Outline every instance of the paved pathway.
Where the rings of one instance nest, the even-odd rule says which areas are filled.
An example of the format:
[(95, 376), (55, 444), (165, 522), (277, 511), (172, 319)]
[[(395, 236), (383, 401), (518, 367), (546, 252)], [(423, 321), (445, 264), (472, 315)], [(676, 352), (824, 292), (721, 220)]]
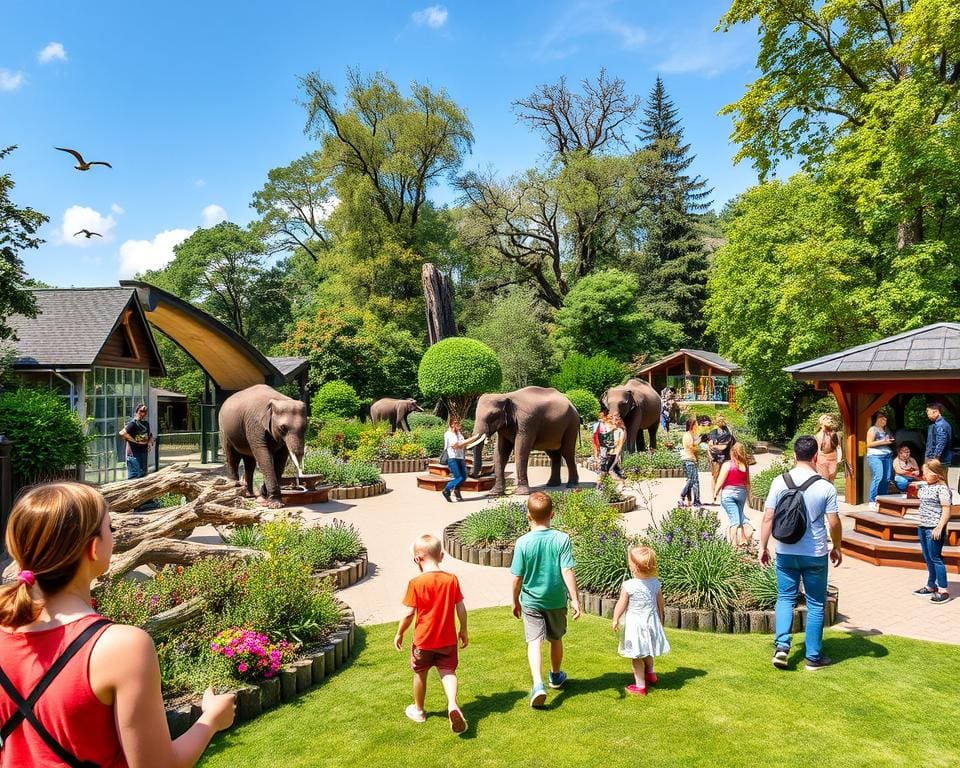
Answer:
[[(409, 546), (419, 534), (430, 532), (440, 537), (445, 526), (492, 502), (483, 495), (466, 493), (463, 503), (447, 503), (439, 493), (416, 489), (415, 474), (385, 475), (389, 493), (362, 500), (333, 502), (304, 508), (305, 520), (322, 522), (336, 517), (359, 527), (370, 558), (370, 576), (340, 594), (354, 610), (360, 623), (372, 624), (397, 620), (403, 610), (400, 603), (407, 581), (416, 573)], [(830, 581), (839, 587), (842, 627), (859, 631), (887, 633), (943, 642), (960, 643), (960, 599), (938, 607), (909, 593), (924, 581), (923, 571), (875, 566), (847, 557), (839, 568), (831, 568)], [(459, 576), (469, 609), (510, 604), (510, 576), (507, 569), (471, 565), (447, 556), (443, 567)], [(639, 509), (625, 516), (629, 532), (642, 532), (654, 516), (663, 515), (677, 500), (683, 479), (662, 479), (655, 482), (652, 510)], [(549, 472), (546, 468), (530, 468), (531, 485), (545, 484)], [(701, 488), (705, 499), (710, 497), (710, 473), (701, 473)], [(960, 598), (960, 578), (951, 574), (951, 593)], [(773, 457), (761, 454), (755, 471), (768, 466)], [(596, 475), (581, 468), (581, 481), (587, 485)], [(750, 519), (758, 527), (760, 513), (750, 511)]]

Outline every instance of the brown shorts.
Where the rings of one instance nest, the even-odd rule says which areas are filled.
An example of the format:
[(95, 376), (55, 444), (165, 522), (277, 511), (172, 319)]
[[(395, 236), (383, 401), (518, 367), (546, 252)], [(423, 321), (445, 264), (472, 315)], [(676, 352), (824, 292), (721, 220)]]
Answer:
[(411, 649), (411, 667), (413, 671), (418, 672), (426, 671), (435, 666), (439, 672), (454, 672), (458, 665), (458, 653), (456, 645), (435, 649), (421, 649), (414, 645)]

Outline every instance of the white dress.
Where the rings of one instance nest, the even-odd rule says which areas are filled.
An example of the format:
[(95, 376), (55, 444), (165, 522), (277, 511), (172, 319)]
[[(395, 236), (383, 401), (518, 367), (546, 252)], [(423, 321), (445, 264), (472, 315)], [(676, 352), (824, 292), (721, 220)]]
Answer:
[(657, 578), (636, 579), (632, 578), (624, 581), (622, 588), (629, 596), (629, 604), (622, 620), (623, 627), (619, 650), (620, 655), (627, 658), (640, 658), (648, 656), (658, 656), (669, 652), (670, 648), (657, 612), (657, 595), (660, 591), (660, 584)]

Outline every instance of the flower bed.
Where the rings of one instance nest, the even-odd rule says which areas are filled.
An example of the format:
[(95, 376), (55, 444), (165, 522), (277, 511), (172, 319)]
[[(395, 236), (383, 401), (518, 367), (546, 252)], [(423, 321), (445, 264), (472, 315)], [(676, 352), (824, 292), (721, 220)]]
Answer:
[(774, 480), (785, 472), (792, 468), (792, 463), (784, 459), (779, 459), (766, 469), (758, 473), (751, 478), (751, 489), (747, 504), (754, 510), (763, 511), (764, 503)]
[(328, 492), (328, 499), (355, 499), (378, 495), (385, 492), (386, 486), (380, 475), (380, 470), (375, 462), (353, 459), (345, 460), (337, 457), (327, 449), (320, 449), (307, 454), (303, 463), (304, 474), (316, 474), (323, 478), (324, 482), (333, 485)]
[(448, 554), (460, 560), (474, 564), (498, 567), (511, 567), (514, 548), (512, 543), (500, 543), (490, 546), (470, 545), (463, 542), (460, 536), (460, 532), (464, 521), (459, 521), (445, 527), (443, 534), (443, 547)]

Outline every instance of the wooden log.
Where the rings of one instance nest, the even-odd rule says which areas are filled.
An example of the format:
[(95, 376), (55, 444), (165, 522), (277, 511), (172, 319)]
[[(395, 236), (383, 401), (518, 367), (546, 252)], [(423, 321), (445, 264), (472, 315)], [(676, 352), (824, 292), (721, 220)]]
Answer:
[(309, 659), (301, 659), (292, 663), (296, 673), (296, 689), (298, 693), (305, 691), (313, 684), (312, 671), (313, 661)]
[(205, 605), (204, 598), (197, 596), (168, 610), (147, 618), (141, 626), (148, 634), (155, 637), (175, 627), (183, 625), (201, 617), (204, 611)]
[(711, 609), (701, 609), (697, 611), (697, 626), (700, 631), (714, 632), (717, 628), (716, 616), (714, 611)]
[(236, 692), (236, 718), (237, 722), (243, 722), (254, 719), (262, 713), (262, 707), (260, 689), (256, 686), (249, 685), (239, 688)]
[(103, 485), (99, 489), (114, 513), (119, 514), (129, 512), (146, 502), (166, 493), (178, 493), (192, 500), (212, 483), (216, 483), (224, 489), (232, 485), (239, 494), (240, 489), (233, 481), (205, 470), (189, 470), (186, 462), (171, 465), (142, 478), (114, 482)]
[(283, 667), (279, 670), (280, 690), (280, 698), (281, 702), (287, 702), (296, 698), (297, 692), (297, 673), (295, 668), (291, 664)]
[(312, 676), (314, 683), (318, 683), (324, 679), (326, 675), (325, 664), (325, 655), (321, 652), (313, 656), (312, 661)]
[(767, 633), (767, 617), (765, 611), (750, 611), (749, 614), (750, 631), (753, 633)]
[(743, 611), (737, 611), (733, 613), (732, 630), (733, 633), (742, 634), (746, 634), (750, 632), (750, 613)]
[(112, 558), (108, 575), (115, 576), (124, 574), (143, 564), (190, 564), (203, 557), (212, 556), (236, 559), (248, 559), (268, 556), (264, 551), (223, 545), (215, 545), (171, 539), (156, 539), (143, 542), (130, 551), (122, 553)]
[(280, 703), (280, 682), (278, 678), (265, 679), (260, 683), (261, 699), (261, 709), (266, 710), (275, 707)]
[(698, 618), (697, 611), (693, 609), (684, 609), (680, 615), (680, 628), (686, 630), (696, 630), (698, 626), (697, 622)]
[(680, 609), (672, 606), (665, 606), (664, 617), (664, 623), (667, 628), (679, 628), (680, 624)]

